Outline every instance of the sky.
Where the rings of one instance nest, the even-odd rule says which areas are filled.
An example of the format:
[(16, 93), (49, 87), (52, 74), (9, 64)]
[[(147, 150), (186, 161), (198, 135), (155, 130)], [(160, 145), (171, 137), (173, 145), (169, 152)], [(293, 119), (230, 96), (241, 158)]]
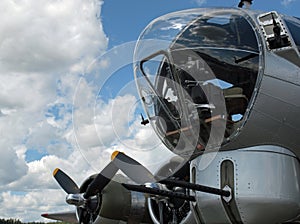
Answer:
[[(98, 172), (108, 163), (111, 153), (115, 150), (124, 151), (152, 169), (163, 162), (162, 155), (169, 155), (154, 134), (150, 126), (143, 127), (139, 125), (141, 106), (136, 91), (130, 62), (135, 41), (146, 25), (157, 17), (170, 12), (191, 8), (220, 6), (236, 7), (239, 1), (201, 0), (102, 0), (20, 0), (2, 0), (0, 6), (0, 145), (0, 218), (14, 218), (26, 221), (47, 221), (40, 217), (40, 213), (74, 210), (64, 202), (65, 194), (52, 177), (52, 172), (57, 166), (70, 175), (79, 185), (90, 175)], [(256, 0), (252, 8), (267, 11), (276, 10), (282, 13), (299, 17), (300, 0), (283, 0), (261, 1)]]

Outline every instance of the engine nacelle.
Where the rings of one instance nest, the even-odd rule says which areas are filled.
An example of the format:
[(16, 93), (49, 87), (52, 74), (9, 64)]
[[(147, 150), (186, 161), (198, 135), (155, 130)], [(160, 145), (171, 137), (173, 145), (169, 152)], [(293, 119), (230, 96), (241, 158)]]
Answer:
[[(133, 223), (149, 223), (150, 219), (146, 203), (146, 198), (142, 193), (129, 191), (122, 186), (121, 183), (128, 183), (129, 179), (121, 175), (117, 175), (103, 190), (101, 195), (98, 195), (99, 201), (98, 208), (96, 208), (97, 205), (93, 206), (95, 207), (96, 216), (93, 219), (95, 223), (119, 223), (120, 219), (122, 221)], [(81, 187), (81, 191), (84, 191), (96, 176), (97, 175), (93, 175), (84, 182)]]
[[(164, 177), (175, 176), (178, 178), (182, 179), (185, 177), (189, 176), (189, 164), (187, 164), (179, 169), (178, 168), (182, 165), (183, 159), (180, 157), (173, 157), (170, 161), (170, 162), (161, 167), (156, 173), (155, 175), (157, 176)], [(177, 218), (177, 222), (181, 224), (192, 224), (196, 223), (193, 215), (191, 210), (190, 203), (187, 201), (179, 200), (179, 204), (177, 209), (176, 212)], [(147, 202), (148, 208), (151, 219), (154, 224), (159, 224), (159, 211), (158, 204), (156, 200), (148, 197)], [(170, 210), (164, 213), (164, 220), (172, 221), (172, 216), (168, 213), (172, 212)], [(165, 203), (165, 208), (163, 209), (167, 210), (171, 208), (167, 208), (168, 203)], [(185, 189), (178, 188), (174, 190), (177, 191), (181, 191)], [(173, 172), (177, 170), (179, 171), (175, 172)], [(176, 200), (178, 199), (174, 199), (172, 200)]]
[(150, 220), (146, 204), (146, 199), (144, 194), (137, 192), (129, 191), (122, 186), (119, 182), (111, 181), (103, 191), (102, 198), (102, 204), (100, 212), (100, 216), (112, 219), (122, 220), (127, 222), (134, 223), (149, 223)]

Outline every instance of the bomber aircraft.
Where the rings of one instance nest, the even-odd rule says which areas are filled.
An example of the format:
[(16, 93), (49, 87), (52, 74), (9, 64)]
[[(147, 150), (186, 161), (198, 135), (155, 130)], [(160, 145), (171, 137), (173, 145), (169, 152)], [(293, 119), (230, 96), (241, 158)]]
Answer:
[[(164, 165), (154, 174), (136, 160), (121, 152), (114, 152), (108, 165), (98, 174), (90, 177), (79, 187), (60, 169), (54, 170), (54, 177), (67, 194), (66, 202), (76, 206), (76, 213), (43, 214), (44, 217), (72, 222), (87, 223), (191, 223), (204, 224), (247, 223), (300, 223), (300, 121), (299, 117), (300, 113), (300, 19), (273, 11), (267, 12), (256, 11), (249, 9), (252, 1), (241, 1), (238, 8), (203, 8), (180, 11), (161, 16), (150, 23), (141, 34), (137, 43), (134, 56), (134, 73), (137, 86), (147, 117), (141, 119), (144, 126), (149, 122), (165, 146), (174, 153), (174, 158)], [(117, 174), (118, 169), (122, 171), (127, 177)]]

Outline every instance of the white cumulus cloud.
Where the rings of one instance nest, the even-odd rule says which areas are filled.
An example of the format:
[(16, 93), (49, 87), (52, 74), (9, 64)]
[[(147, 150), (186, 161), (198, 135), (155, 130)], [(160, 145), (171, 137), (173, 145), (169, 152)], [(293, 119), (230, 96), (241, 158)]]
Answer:
[[(85, 177), (94, 172), (76, 150), (72, 141), (67, 140), (66, 135), (72, 129), (71, 120), (72, 122), (71, 109), (74, 92), (80, 76), (96, 56), (104, 52), (107, 47), (108, 40), (103, 31), (100, 18), (102, 1), (98, 0), (42, 0), (38, 1), (32, 0), (21, 1), (5, 0), (0, 2), (1, 13), (0, 36), (0, 147), (0, 218), (18, 218), (24, 221), (36, 221), (40, 219), (40, 213), (55, 209), (61, 202), (65, 206), (63, 192), (52, 177), (53, 168), (60, 167), (70, 172), (74, 171), (74, 165), (83, 170), (82, 174), (76, 175), (75, 180), (80, 182)], [(29, 151), (37, 153), (30, 162), (27, 158)]]
[[(135, 88), (134, 82), (127, 86), (125, 91), (119, 93), (117, 97), (103, 100), (96, 97), (99, 92), (99, 84), (94, 76), (104, 76), (100, 71), (111, 68), (115, 68), (114, 61), (104, 58), (96, 63), (95, 67), (91, 66), (91, 62), (106, 50), (108, 39), (103, 31), (100, 17), (102, 0), (31, 0), (21, 1), (5, 0), (0, 2), (0, 8), (4, 11), (0, 15), (0, 145), (0, 218), (17, 218), (25, 222), (36, 221), (45, 221), (40, 217), (40, 213), (64, 211), (75, 209), (65, 204), (65, 193), (56, 182), (52, 175), (53, 170), (58, 167), (71, 176), (79, 186), (90, 175), (102, 170), (110, 160), (111, 153), (116, 150), (122, 151), (146, 165), (150, 170), (155, 171), (161, 163), (167, 160), (170, 156), (152, 130), (150, 126), (142, 127), (140, 123), (140, 115), (135, 113), (138, 103), (138, 96), (132, 93)], [(115, 58), (117, 62), (126, 64), (132, 57), (126, 47), (126, 57)], [(120, 57), (118, 51), (113, 57)], [(83, 76), (86, 71), (91, 74)]]
[(297, 0), (282, 0), (281, 3), (283, 6), (287, 6), (296, 1)]
[(0, 66), (1, 70), (17, 71), (22, 72), (35, 72), (60, 71), (67, 68), (78, 61), (84, 55), (89, 55), (101, 50), (105, 49), (107, 40), (102, 31), (101, 24), (97, 21), (96, 17), (100, 12), (100, 2), (92, 0), (87, 1), (77, 0), (73, 0), (54, 1), (44, 0), (38, 1), (30, 0), (28, 1), (1, 1), (1, 6), (2, 12), (0, 16), (2, 21), (0, 27)]
[(199, 6), (201, 6), (205, 4), (206, 2), (206, 0), (193, 0), (193, 2), (194, 2)]

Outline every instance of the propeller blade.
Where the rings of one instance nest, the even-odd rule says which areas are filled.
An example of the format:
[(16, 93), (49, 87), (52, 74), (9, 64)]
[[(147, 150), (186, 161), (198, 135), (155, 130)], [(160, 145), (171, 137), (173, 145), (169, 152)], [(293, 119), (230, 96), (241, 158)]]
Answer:
[(156, 181), (152, 173), (141, 164), (135, 160), (123, 153), (118, 151), (116, 151), (112, 154), (111, 159), (112, 161), (103, 169), (89, 185), (86, 191), (83, 196), (84, 198), (88, 198), (102, 191), (112, 179), (119, 169), (123, 171), (127, 176), (137, 183), (141, 184), (148, 183), (156, 182)]
[(132, 180), (139, 184), (152, 183), (157, 182), (155, 178), (151, 172), (145, 167), (140, 163), (132, 158), (121, 152), (117, 151), (115, 151), (112, 155), (112, 162), (121, 170)]
[(86, 191), (83, 196), (85, 197), (83, 198), (88, 198), (91, 196), (95, 195), (100, 192), (102, 192), (102, 191), (111, 180), (118, 170), (118, 169), (113, 162), (112, 160), (96, 177), (89, 185)]
[(53, 175), (56, 180), (59, 184), (64, 190), (66, 193), (71, 194), (76, 194), (80, 192), (79, 188), (76, 184), (68, 175), (58, 168), (57, 168), (53, 171)]

